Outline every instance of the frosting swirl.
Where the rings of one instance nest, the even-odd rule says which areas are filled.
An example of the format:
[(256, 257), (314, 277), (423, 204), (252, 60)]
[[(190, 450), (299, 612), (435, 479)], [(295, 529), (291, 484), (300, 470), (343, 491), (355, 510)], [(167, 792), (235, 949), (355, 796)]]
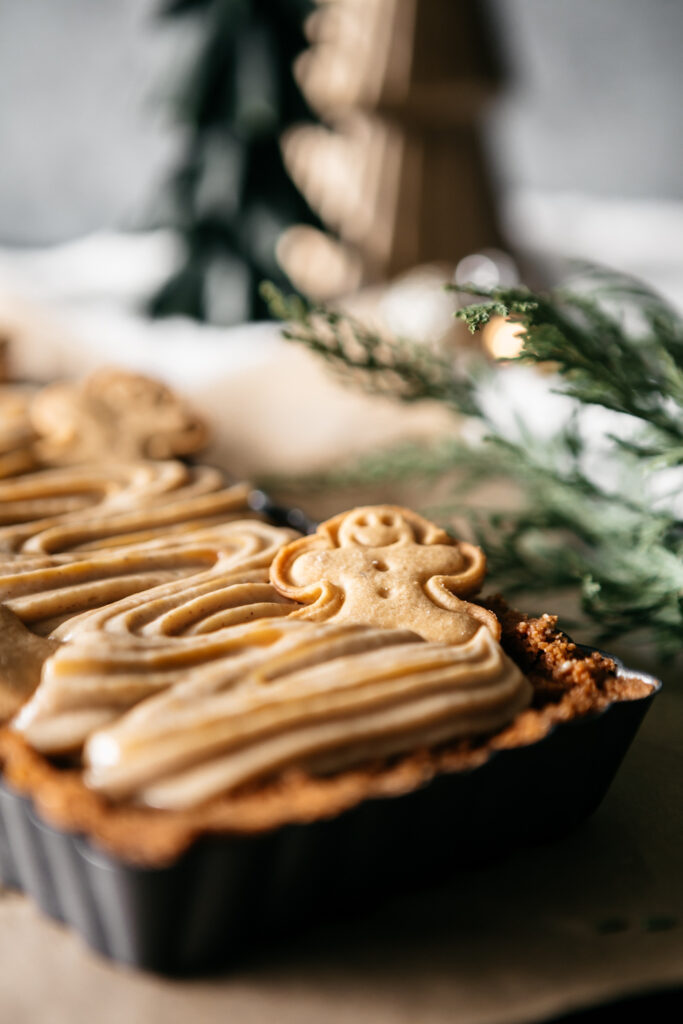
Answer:
[(0, 548), (9, 563), (43, 564), (46, 556), (63, 560), (82, 557), (82, 552), (116, 547), (189, 532), (200, 527), (221, 523), (245, 508), (249, 489), (245, 483), (226, 487), (222, 472), (205, 466), (187, 466), (177, 461), (155, 462), (142, 461), (50, 469), (0, 482)]
[(176, 463), (130, 463), (47, 471), (0, 484), (0, 594), (15, 632), (26, 627), (46, 637), (33, 660), (44, 659), (40, 684), (12, 723), (31, 745), (47, 754), (82, 752), (86, 784), (113, 799), (130, 799), (159, 808), (182, 809), (295, 765), (317, 772), (338, 771), (360, 762), (501, 729), (530, 700), (531, 686), (498, 645), (496, 616), (467, 600), (482, 582), (486, 563), (479, 549), (454, 540), (412, 512), (385, 506), (356, 510), (323, 524), (312, 539), (244, 516), (248, 487), (225, 487), (220, 472)]
[[(278, 548), (293, 536), (292, 531), (273, 527), (255, 520), (233, 520), (222, 525), (203, 530), (99, 551), (63, 562), (21, 569), (0, 576), (0, 598), (19, 618), (36, 632), (67, 640), (84, 630), (134, 630), (150, 623), (157, 616), (167, 615), (159, 625), (160, 629), (181, 629), (181, 621), (206, 617), (210, 605), (215, 616), (223, 615), (227, 624), (224, 588), (239, 581), (234, 575), (235, 571), (265, 570), (257, 580), (267, 580), (267, 568)], [(286, 603), (272, 587), (267, 593), (274, 603)], [(243, 594), (245, 604), (259, 600), (259, 595)], [(102, 608), (101, 616), (87, 617), (88, 610)], [(121, 604), (120, 599), (137, 595), (141, 597)], [(206, 628), (218, 625), (220, 619), (214, 619)], [(197, 603), (192, 607), (187, 604), (194, 599)]]
[(324, 772), (337, 771), (371, 758), (388, 756), (466, 736), (475, 736), (501, 728), (530, 701), (531, 686), (485, 628), (461, 645), (426, 643), (408, 631), (345, 625), (302, 626), (291, 621), (260, 631), (270, 639), (263, 650), (252, 651), (229, 663), (216, 663), (141, 704), (109, 726), (95, 731), (86, 742), (84, 754), (87, 784), (113, 798), (132, 798), (154, 807), (179, 810), (293, 764)]
[[(53, 638), (66, 641), (44, 665), (40, 685), (14, 722), (33, 745), (49, 753), (77, 748), (86, 739), (94, 713), (100, 723), (161, 688), (171, 685), (203, 663), (229, 656), (241, 646), (236, 625), (286, 615), (292, 606), (268, 582), (268, 566), (279, 547), (291, 538), (293, 532), (253, 520), (238, 520), (196, 535), (193, 540), (159, 552), (131, 549), (141, 569), (140, 575), (111, 576), (111, 556), (21, 574), (10, 585), (30, 591), (5, 602), (23, 620), (49, 615), (51, 624), (60, 608), (63, 621), (52, 632)], [(154, 555), (170, 566), (175, 579), (150, 589), (146, 584), (158, 569)], [(46, 577), (64, 577), (61, 586), (42, 591)], [(118, 601), (109, 600), (122, 583), (130, 596)], [(95, 603), (103, 606), (75, 616), (77, 609)], [(188, 578), (178, 580), (184, 566)]]

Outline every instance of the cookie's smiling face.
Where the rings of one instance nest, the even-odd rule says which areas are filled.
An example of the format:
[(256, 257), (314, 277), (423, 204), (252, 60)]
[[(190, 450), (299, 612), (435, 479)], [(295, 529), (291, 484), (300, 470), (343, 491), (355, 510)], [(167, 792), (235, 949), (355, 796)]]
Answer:
[(389, 505), (356, 509), (322, 524), (314, 536), (303, 538), (284, 547), (272, 564), (271, 580), (280, 593), (305, 605), (298, 614), (304, 618), (357, 622), (389, 628), (410, 628), (425, 639), (456, 643), (465, 642), (484, 624), (497, 638), (500, 626), (492, 613), (461, 599), (477, 592), (485, 576), (485, 557), (479, 548), (451, 539), (446, 533), (414, 513)]
[(397, 510), (389, 507), (381, 506), (353, 510), (345, 515), (338, 530), (338, 543), (341, 548), (356, 547), (379, 548), (401, 543), (410, 543), (416, 540), (414, 531), (404, 516)]

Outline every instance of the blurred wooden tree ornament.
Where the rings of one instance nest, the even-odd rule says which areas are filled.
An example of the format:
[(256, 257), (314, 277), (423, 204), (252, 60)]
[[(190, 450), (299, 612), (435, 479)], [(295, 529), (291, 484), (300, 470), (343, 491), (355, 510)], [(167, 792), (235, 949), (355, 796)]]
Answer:
[[(340, 241), (322, 240), (315, 228), (285, 233), (279, 249), (287, 273), (301, 290), (317, 298), (329, 298), (362, 282), (387, 279), (420, 263), (441, 261), (454, 265), (467, 253), (500, 243), (495, 208), (480, 139), (479, 124), (483, 108), (495, 92), (498, 77), (480, 0), (318, 0), (320, 7), (309, 20), (309, 34), (315, 44), (296, 60), (296, 73), (306, 97), (331, 128), (309, 125), (292, 127), (283, 138), (284, 161), (293, 179), (325, 224), (340, 234)], [(335, 256), (335, 273), (326, 276), (331, 251)]]

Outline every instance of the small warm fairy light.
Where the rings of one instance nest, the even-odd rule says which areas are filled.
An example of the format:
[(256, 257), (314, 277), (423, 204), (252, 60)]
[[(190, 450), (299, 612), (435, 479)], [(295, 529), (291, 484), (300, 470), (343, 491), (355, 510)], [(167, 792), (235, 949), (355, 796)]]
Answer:
[(482, 341), (487, 352), (495, 359), (512, 359), (519, 355), (523, 344), (523, 327), (519, 322), (507, 319), (501, 315), (492, 318), (484, 329)]

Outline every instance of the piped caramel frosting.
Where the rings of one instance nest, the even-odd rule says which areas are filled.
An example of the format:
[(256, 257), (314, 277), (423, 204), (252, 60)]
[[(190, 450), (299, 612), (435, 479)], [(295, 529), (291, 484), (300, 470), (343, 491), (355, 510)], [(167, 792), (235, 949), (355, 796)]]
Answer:
[(244, 483), (226, 487), (223, 473), (207, 466), (188, 466), (176, 461), (156, 462), (134, 462), (93, 464), (40, 471), (0, 482), (0, 550), (12, 564), (47, 564), (46, 556), (63, 561), (80, 557), (82, 553), (123, 546), (155, 539), (164, 539), (202, 527), (219, 524), (245, 510), (249, 489)]
[[(145, 617), (154, 617), (162, 606), (168, 608), (169, 616), (165, 621), (169, 629), (173, 620), (192, 614), (186, 603), (196, 596), (203, 612), (212, 599), (218, 615), (222, 611), (220, 594), (223, 587), (239, 581), (234, 572), (260, 568), (266, 570), (275, 551), (292, 535), (291, 531), (279, 529), (253, 520), (235, 520), (209, 529), (99, 551), (63, 562), (25, 569), (0, 576), (0, 599), (24, 622), (41, 635), (50, 634), (67, 641), (79, 630), (115, 629), (120, 615), (127, 613), (127, 622), (133, 625)], [(98, 618), (86, 619), (88, 610), (101, 608), (104, 613)], [(284, 601), (272, 587), (268, 589), (273, 602)], [(119, 600), (142, 594), (140, 602), (132, 600), (120, 606)], [(267, 571), (258, 578), (267, 582)], [(253, 603), (250, 593), (243, 600)]]
[(260, 624), (251, 642), (260, 634), (266, 642), (228, 663), (211, 664), (156, 697), (148, 699), (109, 726), (94, 731), (85, 744), (86, 783), (115, 799), (131, 798), (157, 808), (182, 809), (294, 764), (319, 772), (335, 772), (368, 759), (387, 757), (420, 747), (430, 747), (461, 736), (474, 736), (498, 730), (530, 702), (531, 686), (485, 628), (461, 645), (426, 643), (409, 631), (346, 625), (304, 626), (291, 620), (275, 625)]
[(0, 579), (0, 601), (33, 632), (50, 638), (39, 686), (12, 723), (34, 748), (46, 754), (82, 753), (87, 784), (113, 799), (130, 799), (157, 807), (182, 808), (295, 765), (317, 772), (335, 772), (362, 761), (499, 729), (530, 701), (531, 687), (497, 643), (498, 622), (493, 614), (468, 601), (484, 580), (485, 560), (479, 549), (455, 540), (412, 512), (387, 506), (356, 510), (322, 525), (312, 539), (244, 517), (246, 487), (226, 488), (219, 473), (172, 463), (130, 463), (98, 471), (90, 467), (50, 471), (0, 485), (0, 546), (7, 552)]

